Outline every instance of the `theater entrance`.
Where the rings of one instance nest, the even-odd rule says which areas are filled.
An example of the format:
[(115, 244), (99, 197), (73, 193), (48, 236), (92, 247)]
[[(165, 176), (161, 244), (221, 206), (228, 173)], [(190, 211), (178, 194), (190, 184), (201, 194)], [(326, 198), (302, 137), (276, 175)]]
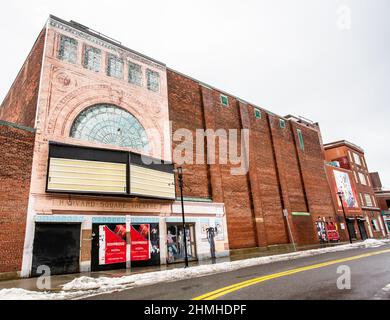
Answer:
[[(167, 263), (174, 263), (186, 261), (185, 260), (184, 237), (183, 226), (181, 223), (167, 223)], [(186, 224), (186, 230), (187, 250), (188, 260), (191, 261), (197, 260), (196, 246), (195, 227), (195, 223)]]

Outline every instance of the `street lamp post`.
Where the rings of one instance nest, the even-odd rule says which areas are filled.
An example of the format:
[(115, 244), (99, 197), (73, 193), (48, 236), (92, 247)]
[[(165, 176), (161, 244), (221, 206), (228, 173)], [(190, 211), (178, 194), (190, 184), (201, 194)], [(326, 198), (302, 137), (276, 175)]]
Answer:
[(336, 193), (338, 194), (341, 204), (344, 217), (345, 225), (345, 227), (346, 227), (349, 239), (349, 241), (352, 245), (352, 240), (348, 226), (347, 219), (343, 203), (343, 197), (342, 199), (343, 192), (340, 191)]
[(185, 257), (185, 268), (189, 267), (188, 266), (187, 242), (186, 226), (185, 221), (184, 205), (183, 192), (183, 169), (182, 167), (178, 167), (175, 171), (178, 173), (178, 177), (180, 192), (181, 201), (182, 213), (183, 234), (184, 247)]

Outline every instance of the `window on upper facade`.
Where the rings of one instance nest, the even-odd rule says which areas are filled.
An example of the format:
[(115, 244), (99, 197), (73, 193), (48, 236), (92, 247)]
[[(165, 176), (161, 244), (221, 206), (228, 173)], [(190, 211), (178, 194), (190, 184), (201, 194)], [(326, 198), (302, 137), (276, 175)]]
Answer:
[(284, 129), (286, 127), (285, 120), (283, 119), (279, 119), (279, 124), (280, 128)]
[(140, 65), (132, 63), (129, 63), (129, 70), (128, 79), (129, 83), (134, 84), (140, 86), (142, 85), (142, 69)]
[(75, 64), (77, 61), (77, 56), (78, 42), (74, 39), (63, 35), (62, 34), (60, 38), (59, 57), (61, 60)]
[(367, 185), (366, 177), (363, 173), (359, 172), (358, 175), (359, 175), (360, 183), (364, 185)]
[(80, 113), (72, 125), (70, 136), (77, 139), (122, 147), (129, 147), (141, 151), (149, 151), (148, 140), (145, 129), (135, 117), (127, 111), (114, 105), (106, 104), (100, 104), (88, 108)]
[(300, 129), (297, 129), (298, 138), (301, 151), (302, 150), (304, 150), (304, 142), (302, 133)]
[(109, 54), (107, 62), (107, 75), (119, 79), (123, 79), (123, 74), (124, 64), (122, 59), (111, 54)]
[(372, 207), (373, 205), (371, 197), (369, 194), (364, 194), (364, 195), (366, 206)]
[(257, 108), (254, 108), (254, 114), (256, 119), (261, 119), (261, 110)]
[(361, 160), (359, 155), (353, 152), (354, 161), (357, 165), (361, 166)]
[(99, 72), (101, 67), (101, 50), (90, 46), (85, 46), (84, 55), (84, 61), (83, 63), (84, 67), (90, 70), (97, 72)]
[(154, 92), (158, 92), (160, 89), (160, 77), (158, 72), (153, 71), (149, 69), (148, 68), (146, 73), (147, 79), (147, 88), (152, 91)]

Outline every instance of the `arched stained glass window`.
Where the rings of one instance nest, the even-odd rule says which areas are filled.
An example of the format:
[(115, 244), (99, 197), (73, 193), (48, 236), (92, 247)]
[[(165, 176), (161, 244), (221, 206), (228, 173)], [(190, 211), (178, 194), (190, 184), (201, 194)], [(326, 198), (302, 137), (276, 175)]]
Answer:
[(78, 139), (123, 147), (129, 147), (141, 151), (148, 151), (149, 149), (147, 136), (145, 130), (139, 121), (131, 114), (125, 110), (114, 105), (104, 104), (100, 104), (88, 108), (79, 114), (72, 126), (70, 136), (77, 139)]

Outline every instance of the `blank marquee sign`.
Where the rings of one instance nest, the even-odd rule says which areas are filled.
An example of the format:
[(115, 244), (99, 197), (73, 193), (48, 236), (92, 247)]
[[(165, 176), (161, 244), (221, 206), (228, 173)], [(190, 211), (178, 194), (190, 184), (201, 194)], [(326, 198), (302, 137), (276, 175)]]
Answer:
[(114, 194), (174, 200), (176, 198), (175, 189), (175, 179), (173, 171), (173, 164), (162, 161), (154, 161), (150, 158), (146, 158), (147, 161), (143, 161), (142, 156), (138, 154), (111, 150), (87, 148), (62, 144), (50, 143), (47, 185), (46, 188), (47, 192), (75, 193), (98, 194)]

